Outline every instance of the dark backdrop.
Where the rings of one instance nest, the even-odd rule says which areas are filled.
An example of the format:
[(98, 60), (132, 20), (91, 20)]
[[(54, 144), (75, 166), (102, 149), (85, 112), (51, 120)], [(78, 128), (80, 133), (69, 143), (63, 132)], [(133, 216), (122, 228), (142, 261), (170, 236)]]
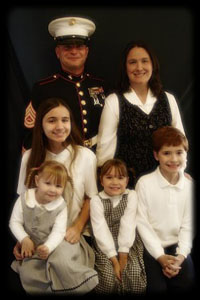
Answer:
[[(110, 6), (106, 5), (102, 6), (75, 6), (63, 5), (55, 6), (14, 6), (7, 11), (6, 20), (6, 115), (8, 122), (6, 140), (6, 153), (7, 161), (6, 184), (7, 188), (6, 223), (10, 215), (11, 208), (16, 197), (16, 191), (21, 155), (21, 148), (23, 136), (23, 120), (25, 108), (30, 99), (30, 92), (34, 82), (50, 75), (56, 71), (59, 65), (54, 52), (54, 42), (48, 32), (48, 24), (53, 18), (68, 15), (82, 16), (91, 18), (96, 24), (97, 28), (93, 36), (87, 66), (89, 71), (105, 78), (113, 87), (117, 78), (120, 55), (123, 48), (132, 39), (142, 39), (151, 45), (158, 57), (161, 69), (161, 78), (165, 89), (175, 95), (180, 109), (186, 134), (189, 140), (190, 148), (187, 171), (195, 178), (194, 166), (193, 162), (194, 158), (194, 69), (195, 22), (194, 11), (186, 6), (136, 6), (132, 5)], [(12, 257), (12, 249), (13, 241), (11, 237), (7, 247), (9, 262)], [(8, 283), (13, 289), (13, 284)]]

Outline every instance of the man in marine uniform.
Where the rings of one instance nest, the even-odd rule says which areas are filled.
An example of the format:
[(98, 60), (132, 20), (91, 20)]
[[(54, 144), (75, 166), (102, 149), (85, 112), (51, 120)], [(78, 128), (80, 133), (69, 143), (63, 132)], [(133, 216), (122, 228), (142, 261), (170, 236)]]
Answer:
[(105, 84), (103, 80), (85, 72), (85, 64), (89, 50), (88, 48), (91, 35), (93, 34), (96, 28), (95, 23), (88, 19), (75, 17), (65, 17), (50, 21), (48, 28), (49, 32), (56, 42), (55, 53), (60, 62), (60, 68), (59, 72), (34, 84), (30, 101), (26, 109), (24, 124), (29, 133), (24, 142), (24, 148), (27, 149), (31, 147), (31, 136), (30, 132), (34, 126), (35, 118), (37, 109), (42, 100), (53, 97), (59, 97), (66, 101), (68, 105), (71, 109), (76, 123), (84, 140), (84, 145), (95, 151), (96, 147), (98, 128), (105, 97)]

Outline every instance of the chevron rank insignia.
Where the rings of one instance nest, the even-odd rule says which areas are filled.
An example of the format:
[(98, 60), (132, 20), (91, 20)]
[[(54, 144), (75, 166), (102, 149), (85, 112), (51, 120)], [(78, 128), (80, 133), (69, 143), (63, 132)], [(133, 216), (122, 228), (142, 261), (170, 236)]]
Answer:
[(32, 102), (30, 102), (26, 109), (25, 114), (24, 124), (26, 128), (33, 128), (35, 123), (36, 113), (32, 105)]

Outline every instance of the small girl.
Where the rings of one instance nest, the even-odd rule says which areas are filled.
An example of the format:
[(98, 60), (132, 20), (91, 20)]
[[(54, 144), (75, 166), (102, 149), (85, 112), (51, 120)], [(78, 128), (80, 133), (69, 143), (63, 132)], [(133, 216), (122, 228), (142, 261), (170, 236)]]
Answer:
[[(19, 196), (14, 206), (10, 220), (9, 225), (12, 232), (16, 238), (21, 244), (21, 255), (23, 259), (22, 261), (15, 261), (12, 263), (12, 267), (20, 276), (21, 281), (24, 288), (28, 293), (38, 292), (42, 289), (47, 291), (50, 288), (48, 276), (50, 277), (56, 270), (57, 263), (53, 264), (53, 260), (50, 259), (51, 255), (50, 255), (63, 240), (66, 232), (67, 220), (67, 210), (66, 203), (62, 195), (65, 187), (70, 178), (64, 165), (55, 161), (46, 161), (38, 168), (33, 168), (31, 169), (26, 183), (28, 190)], [(49, 270), (49, 274), (46, 277), (45, 269), (47, 269), (49, 264), (53, 270)], [(47, 268), (43, 268), (45, 264)], [(51, 279), (53, 282), (53, 277)]]
[(143, 245), (136, 231), (136, 221), (137, 199), (136, 192), (133, 190), (126, 189), (128, 182), (128, 173), (125, 165), (120, 159), (111, 159), (104, 163), (101, 169), (100, 178), (101, 185), (105, 189), (91, 199), (91, 222), (94, 236), (93, 243), (93, 247), (95, 254), (95, 269), (97, 270), (99, 278), (99, 283), (95, 288), (95, 292), (99, 293), (108, 294), (114, 293), (121, 294), (144, 294), (146, 287), (146, 277), (143, 260)]

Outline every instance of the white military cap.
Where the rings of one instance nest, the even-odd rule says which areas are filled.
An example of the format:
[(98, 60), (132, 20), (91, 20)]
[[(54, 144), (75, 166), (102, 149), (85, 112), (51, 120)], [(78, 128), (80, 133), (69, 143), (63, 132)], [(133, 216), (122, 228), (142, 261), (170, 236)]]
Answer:
[(94, 32), (96, 28), (95, 23), (90, 20), (85, 18), (75, 17), (62, 17), (64, 18), (59, 18), (54, 20), (50, 22), (48, 26), (48, 30), (51, 36), (59, 43), (65, 43), (65, 41), (68, 41), (72, 39), (81, 39), (87, 41), (91, 38), (90, 37)]

